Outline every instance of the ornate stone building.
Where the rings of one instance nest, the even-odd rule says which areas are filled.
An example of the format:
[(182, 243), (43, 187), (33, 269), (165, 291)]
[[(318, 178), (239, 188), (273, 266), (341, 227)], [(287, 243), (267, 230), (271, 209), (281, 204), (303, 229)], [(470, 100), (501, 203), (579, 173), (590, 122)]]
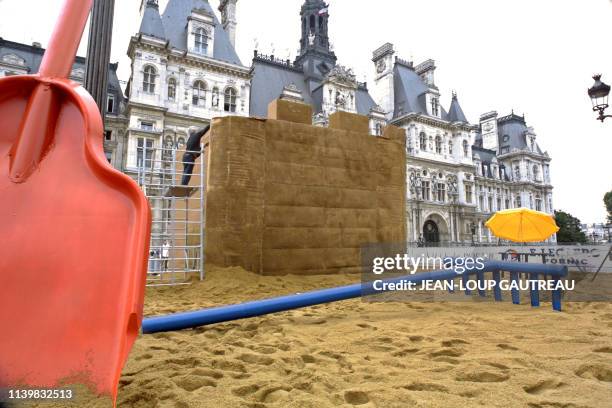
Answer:
[(395, 57), (394, 45), (387, 43), (372, 53), (376, 79), (372, 88), (358, 82), (352, 70), (338, 65), (335, 53), (331, 50), (328, 33), (329, 23), (328, 5), (323, 0), (306, 0), (301, 9), (301, 29), (300, 52), (295, 61), (281, 60), (255, 52), (252, 70), (251, 114), (265, 117), (268, 104), (278, 97), (302, 101), (313, 106), (313, 123), (325, 126), (330, 113), (341, 110), (369, 116), (372, 135), (381, 135), (384, 125), (391, 124), (406, 129), (408, 189), (407, 205), (408, 239), (413, 242), (423, 241), (429, 244), (488, 243), (498, 242), (483, 225), (493, 212), (506, 208), (526, 207), (553, 213), (552, 188), (550, 177), (550, 157), (537, 144), (535, 132), (525, 123), (525, 118), (514, 114), (500, 118), (495, 111), (482, 115), (478, 124), (471, 124), (465, 116), (456, 94), (452, 95), (448, 111), (442, 107), (440, 91), (435, 82), (436, 63), (430, 59), (418, 64)]
[[(115, 167), (135, 177), (140, 166), (153, 166), (154, 158), (147, 154), (147, 148), (180, 146), (186, 141), (189, 126), (203, 126), (216, 116), (234, 115), (266, 117), (269, 103), (278, 98), (298, 100), (313, 106), (313, 124), (325, 126), (331, 113), (340, 110), (369, 116), (371, 135), (381, 135), (385, 125), (392, 124), (405, 129), (407, 141), (407, 229), (410, 242), (424, 241), (431, 244), (492, 243), (497, 241), (483, 225), (493, 212), (502, 209), (524, 207), (554, 213), (549, 155), (538, 146), (536, 134), (521, 115), (512, 114), (501, 117), (495, 112), (484, 113), (477, 123), (470, 123), (460, 105), (458, 96), (453, 93), (448, 111), (441, 106), (442, 95), (435, 81), (436, 63), (430, 59), (418, 64), (396, 57), (393, 44), (387, 43), (373, 52), (375, 78), (372, 88), (358, 81), (353, 70), (338, 64), (329, 39), (329, 6), (322, 0), (304, 0), (300, 14), (301, 35), (297, 59), (289, 61), (255, 52), (251, 68), (244, 66), (234, 50), (237, 22), (237, 0), (220, 0), (221, 23), (206, 0), (170, 0), (161, 15), (157, 0), (141, 0), (142, 21), (139, 32), (130, 39), (128, 54), (131, 59), (131, 74), (124, 99), (116, 74), (116, 65), (110, 66), (105, 140), (105, 153)], [(38, 45), (28, 46), (0, 39), (0, 75), (31, 73), (38, 69), (43, 51)], [(78, 57), (71, 78), (81, 82), (84, 74), (84, 60)]]
[(409, 239), (429, 243), (493, 243), (498, 241), (483, 224), (497, 210), (525, 207), (553, 214), (552, 187), (550, 177), (550, 156), (539, 148), (533, 128), (527, 126), (524, 116), (510, 115), (499, 118), (497, 112), (490, 112), (482, 115), (478, 124), (470, 124), (459, 103), (457, 95), (453, 93), (448, 111), (440, 105), (441, 94), (435, 82), (436, 63), (431, 59), (417, 65), (394, 56), (393, 44), (387, 43), (372, 53), (376, 73), (374, 90), (375, 98), (384, 110), (388, 123), (405, 129), (407, 140), (408, 207), (407, 212)]
[(299, 100), (312, 105), (315, 113), (313, 120), (315, 124), (326, 126), (330, 114), (340, 110), (370, 116), (371, 134), (380, 134), (386, 121), (380, 109), (370, 95), (366, 84), (358, 82), (352, 69), (337, 64), (337, 57), (331, 49), (328, 33), (328, 23), (329, 19), (328, 8), (323, 0), (306, 0), (301, 9), (301, 34), (299, 55), (294, 61), (277, 59), (274, 55), (262, 55), (256, 49), (252, 64), (251, 114), (255, 116), (266, 116), (268, 104), (279, 97)]
[[(104, 146), (106, 157), (114, 166), (119, 167), (120, 163), (115, 152), (121, 151), (120, 142), (127, 126), (127, 118), (124, 114), (126, 102), (117, 74), (117, 64), (109, 64), (107, 103), (104, 107), (105, 117), (105, 125)], [(28, 45), (5, 40), (0, 37), (0, 76), (33, 74), (37, 73), (45, 51), (38, 42)], [(85, 74), (85, 57), (76, 57), (70, 77), (69, 78), (83, 85)]]
[(157, 0), (142, 0), (141, 6), (142, 22), (138, 33), (131, 38), (128, 50), (132, 70), (126, 91), (128, 99), (126, 113), (128, 124), (124, 137), (123, 150), (115, 153), (122, 156), (119, 168), (125, 172), (134, 175), (140, 166), (151, 166), (155, 159), (146, 155), (146, 148), (182, 146), (187, 139), (189, 127), (207, 125), (213, 117), (229, 115), (249, 116), (250, 70), (242, 64), (234, 48), (236, 24), (236, 0), (225, 0), (221, 2), (222, 21), (220, 23), (207, 0), (170, 0), (161, 14)]

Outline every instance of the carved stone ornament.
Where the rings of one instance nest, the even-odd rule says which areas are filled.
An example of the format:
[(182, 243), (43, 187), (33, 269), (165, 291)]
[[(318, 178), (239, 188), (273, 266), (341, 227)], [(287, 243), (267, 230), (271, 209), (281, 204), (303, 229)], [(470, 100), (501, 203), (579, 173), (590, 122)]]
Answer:
[(25, 60), (21, 58), (14, 54), (9, 54), (2, 56), (2, 62), (4, 62), (8, 64), (19, 66), (25, 66)]
[(329, 80), (352, 87), (357, 87), (356, 77), (352, 70), (352, 69), (339, 65), (335, 65), (330, 71), (327, 76)]
[(315, 39), (315, 34), (312, 32), (311, 32), (308, 37), (309, 45), (312, 46), (314, 45)]

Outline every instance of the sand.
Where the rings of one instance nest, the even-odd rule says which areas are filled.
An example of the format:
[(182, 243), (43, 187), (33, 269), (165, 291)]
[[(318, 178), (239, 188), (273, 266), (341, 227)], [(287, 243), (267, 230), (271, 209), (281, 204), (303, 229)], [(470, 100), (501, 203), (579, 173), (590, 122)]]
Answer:
[[(200, 407), (212, 408), (333, 407), (514, 407), (551, 408), (612, 407), (612, 305), (605, 303), (567, 303), (563, 313), (552, 312), (549, 303), (538, 309), (504, 303), (461, 302), (457, 303), (372, 303), (353, 300), (186, 331), (140, 336), (121, 377), (118, 401), (119, 408), (177, 408)], [(234, 268), (209, 271), (207, 280), (187, 287), (148, 288), (145, 315), (154, 315), (238, 302), (356, 282), (360, 276), (262, 277)]]

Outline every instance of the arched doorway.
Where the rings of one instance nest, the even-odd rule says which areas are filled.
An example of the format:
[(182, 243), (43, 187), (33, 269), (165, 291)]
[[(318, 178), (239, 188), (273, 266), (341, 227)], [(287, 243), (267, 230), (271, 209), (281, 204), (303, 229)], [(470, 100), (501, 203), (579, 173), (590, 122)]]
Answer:
[(423, 236), (425, 244), (430, 246), (434, 245), (438, 245), (440, 242), (440, 235), (439, 231), (438, 226), (434, 221), (430, 220), (425, 222), (423, 229)]

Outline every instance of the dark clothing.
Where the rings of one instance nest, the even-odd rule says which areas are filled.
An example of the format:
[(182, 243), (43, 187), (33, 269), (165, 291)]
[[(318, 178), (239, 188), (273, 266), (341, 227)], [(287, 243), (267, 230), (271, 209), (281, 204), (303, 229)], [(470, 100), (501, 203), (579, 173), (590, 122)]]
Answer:
[(186, 151), (187, 151), (184, 155), (182, 160), (184, 169), (181, 184), (186, 187), (189, 183), (193, 174), (194, 164), (195, 166), (195, 161), (201, 154), (201, 138), (207, 133), (211, 126), (207, 126), (196, 132), (191, 133), (186, 144)]
[(183, 157), (183, 167), (184, 167), (182, 180), (181, 184), (184, 186), (188, 185), (193, 174), (193, 170), (195, 165), (195, 161), (197, 157), (193, 154), (187, 152)]

